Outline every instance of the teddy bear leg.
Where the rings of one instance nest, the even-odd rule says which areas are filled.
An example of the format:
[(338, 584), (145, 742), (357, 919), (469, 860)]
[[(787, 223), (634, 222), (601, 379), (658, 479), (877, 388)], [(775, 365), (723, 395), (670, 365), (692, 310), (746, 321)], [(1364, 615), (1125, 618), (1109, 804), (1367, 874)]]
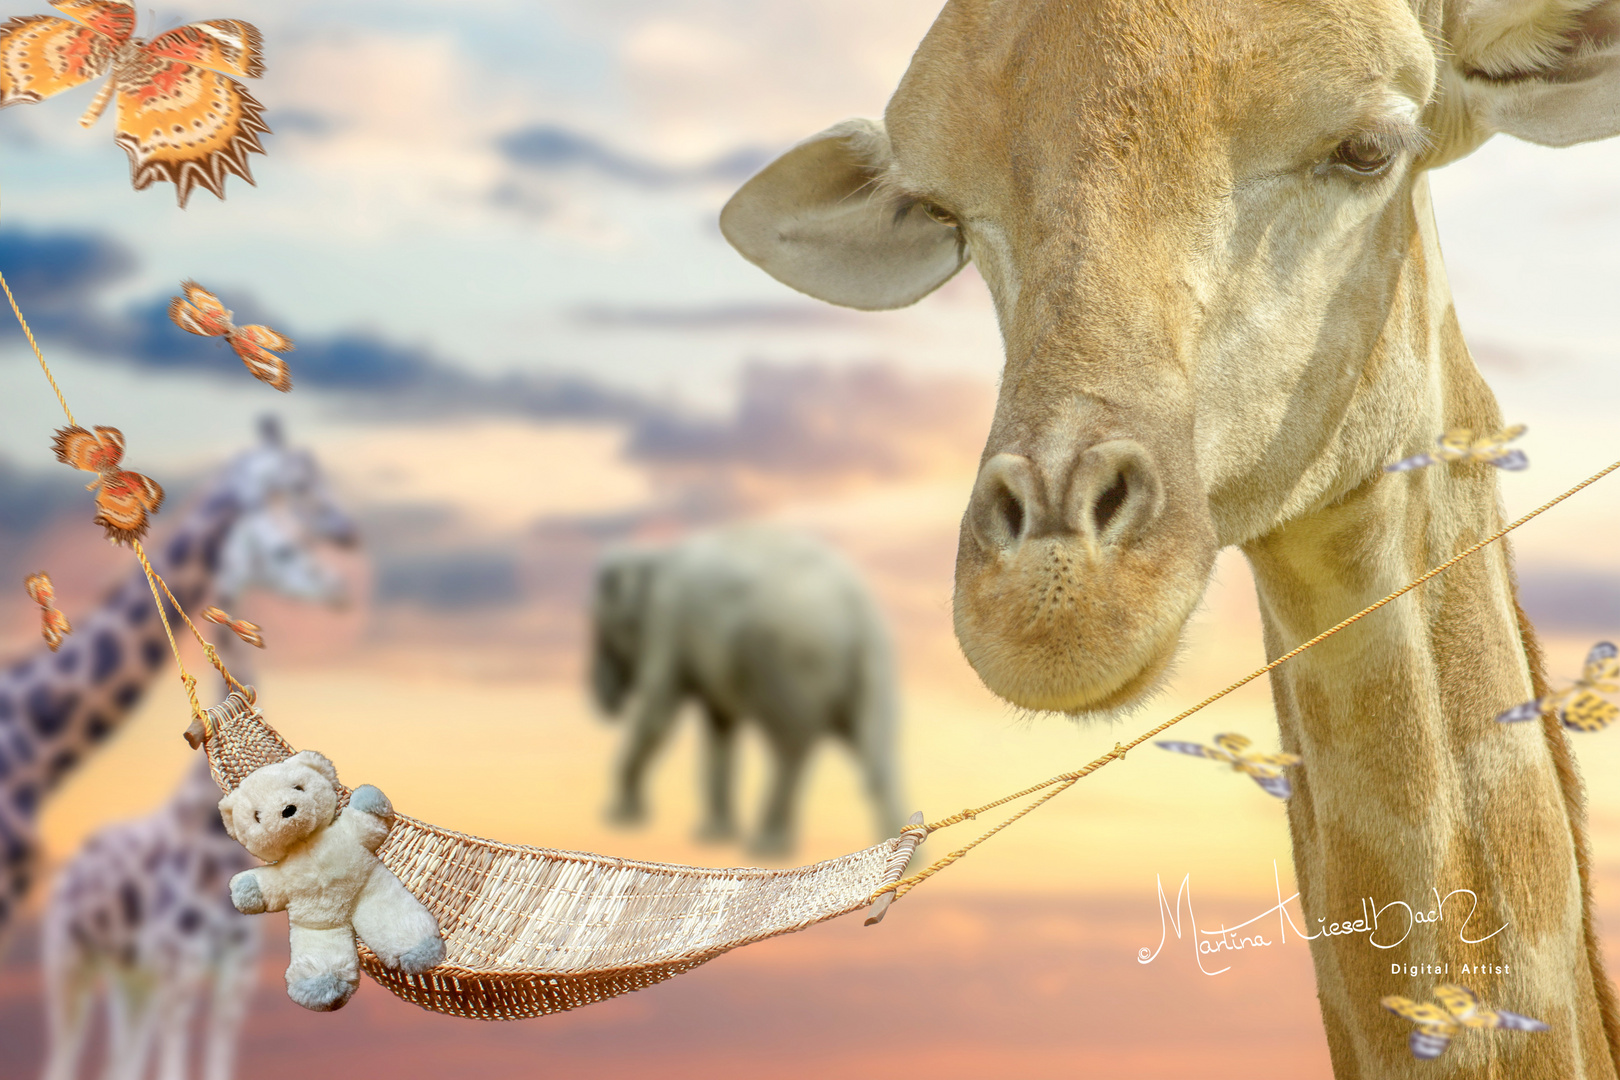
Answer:
[(359, 979), (359, 967), (353, 933), (349, 928), (312, 929), (293, 925), (290, 932), (292, 958), (286, 973), (288, 996), (302, 1007), (316, 1011), (330, 1011), (342, 1007), (356, 991)]
[(411, 974), (423, 972), (442, 962), (446, 952), (435, 918), (404, 886), (394, 874), (380, 865), (373, 873), (357, 901), (352, 917), (355, 932), (387, 967)]

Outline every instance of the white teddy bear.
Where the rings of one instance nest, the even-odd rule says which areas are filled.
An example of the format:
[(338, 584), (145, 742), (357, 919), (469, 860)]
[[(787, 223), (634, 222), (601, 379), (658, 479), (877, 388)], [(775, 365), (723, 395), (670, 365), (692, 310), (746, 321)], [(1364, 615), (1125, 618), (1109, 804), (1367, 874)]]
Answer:
[(441, 963), (446, 953), (435, 918), (375, 856), (393, 823), (394, 811), (385, 794), (369, 784), (353, 790), (346, 809), (337, 814), (336, 770), (327, 758), (311, 750), (253, 771), (218, 804), (227, 832), (254, 856), (271, 864), (236, 874), (230, 884), (232, 903), (245, 914), (288, 910), (292, 958), (286, 973), (288, 995), (299, 1005), (319, 1012), (340, 1008), (350, 999), (360, 980), (355, 934), (388, 966), (414, 975)]

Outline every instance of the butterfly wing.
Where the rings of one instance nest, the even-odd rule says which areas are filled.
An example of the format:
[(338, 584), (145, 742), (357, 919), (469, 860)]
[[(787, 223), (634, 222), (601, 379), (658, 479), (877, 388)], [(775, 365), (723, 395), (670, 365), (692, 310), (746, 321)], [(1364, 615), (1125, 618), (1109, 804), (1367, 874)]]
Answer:
[(1234, 756), (1241, 756), (1246, 748), (1251, 745), (1251, 740), (1241, 734), (1231, 733), (1224, 733), (1215, 735), (1214, 740), (1216, 745)]
[(1432, 1060), (1437, 1058), (1448, 1048), (1450, 1035), (1421, 1030), (1412, 1031), (1409, 1037), (1409, 1047), (1414, 1058), (1422, 1060)]
[(224, 336), (234, 329), (230, 319), (230, 313), (214, 295), (194, 281), (182, 282), (183, 297), (176, 297), (172, 299), (168, 309), (169, 318), (183, 330), (201, 336)]
[(58, 429), (53, 440), (53, 448), (58, 460), (81, 470), (101, 473), (115, 468), (123, 458), (124, 439), (119, 429), (99, 426), (92, 432), (76, 425)]
[(1487, 459), (1488, 463), (1506, 471), (1522, 471), (1528, 467), (1528, 459), (1524, 451), (1517, 449), (1503, 450), (1499, 448), (1491, 453)]
[(1540, 1020), (1505, 1010), (1495, 1010), (1493, 1014), (1494, 1022), (1491, 1026), (1496, 1028), (1503, 1029), (1531, 1031), (1541, 1031), (1550, 1030), (1550, 1025)]
[(1605, 641), (1594, 645), (1585, 658), (1583, 674), (1581, 682), (1589, 684), (1604, 680), (1611, 680), (1620, 675), (1620, 659), (1616, 659), (1620, 652), (1613, 643)]
[(1496, 722), (1505, 723), (1525, 722), (1536, 719), (1540, 716), (1546, 703), (1546, 699), (1537, 699), (1521, 703), (1499, 714), (1495, 718)]
[(1451, 1016), (1437, 1005), (1416, 1002), (1400, 996), (1383, 997), (1380, 1003), (1388, 1010), (1418, 1025), (1418, 1029), (1410, 1034), (1409, 1046), (1414, 1057), (1425, 1060), (1437, 1058), (1449, 1045), (1450, 1037), (1459, 1030)]
[(1607, 728), (1620, 714), (1620, 708), (1589, 690), (1581, 690), (1568, 701), (1560, 711), (1560, 718), (1565, 727), (1575, 731), (1594, 732)]
[(71, 17), (66, 19), (45, 15), (16, 17), (0, 26), (0, 107), (22, 103), (33, 103), (82, 84), (108, 71), (119, 46), (128, 40), (135, 26), (135, 9), (131, 4), (106, 0), (62, 0), (54, 5)]
[(1385, 472), (1410, 471), (1426, 467), (1437, 463), (1439, 459), (1428, 453), (1423, 453), (1402, 459), (1385, 467)]
[(1437, 439), (1437, 455), (1441, 460), (1450, 461), (1459, 460), (1468, 456), (1473, 445), (1473, 432), (1466, 428), (1452, 428)]
[(1159, 740), (1154, 744), (1164, 749), (1193, 756), (1223, 760), (1229, 760), (1228, 755), (1197, 743), (1177, 741)]
[(65, 614), (54, 608), (42, 609), (42, 635), (52, 653), (58, 650), (64, 637), (71, 633), (71, 626)]
[(1438, 984), (1432, 991), (1434, 996), (1460, 1025), (1467, 1027), (1488, 1027), (1492, 1025), (1487, 1021), (1480, 1018), (1495, 1015), (1484, 1009), (1479, 997), (1467, 987), (1454, 984)]
[(1287, 753), (1279, 753), (1275, 754), (1258, 754), (1248, 755), (1245, 760), (1258, 766), (1266, 767), (1273, 770), (1295, 767), (1303, 763), (1303, 758), (1299, 755)]
[(1243, 770), (1265, 791), (1277, 798), (1286, 800), (1291, 797), (1292, 793), (1291, 783), (1287, 777), (1278, 773), (1263, 775), (1249, 769)]
[(25, 579), (25, 589), (31, 599), (42, 607), (49, 607), (54, 601), (54, 586), (48, 574), (42, 572), (28, 575)]
[(108, 538), (116, 543), (130, 543), (144, 536), (149, 525), (149, 517), (160, 509), (164, 496), (163, 489), (156, 482), (141, 474), (127, 471), (119, 471), (109, 474), (97, 494), (96, 502), (99, 511), (93, 521), (103, 526)]
[(244, 642), (254, 647), (261, 649), (265, 648), (260, 626), (240, 618), (229, 623), (229, 628)]
[(228, 339), (231, 346), (254, 376), (283, 392), (290, 391), (292, 384), (288, 366), (282, 358), (274, 355), (274, 351), (286, 351), (294, 348), (293, 341), (266, 327), (259, 325), (251, 325), (241, 328)]
[[(270, 131), (262, 118), (263, 108), (241, 84), (218, 71), (167, 55), (187, 51), (209, 59), (224, 51), (220, 36), (198, 29), (221, 24), (193, 24), (162, 35), (142, 48), (142, 63), (132, 66), (132, 74), (119, 80), (115, 140), (130, 158), (132, 187), (141, 191), (160, 180), (175, 183), (179, 205), (184, 206), (192, 190), (199, 185), (223, 199), (225, 178), (231, 172), (254, 184), (247, 161), (249, 153), (265, 153), (257, 135)], [(244, 58), (251, 50), (257, 70), (257, 31), (253, 31), (250, 51), (246, 37), (241, 39)], [(189, 45), (178, 44), (188, 34)], [(249, 24), (222, 22), (245, 27)]]
[(226, 75), (258, 77), (264, 73), (261, 36), (255, 25), (239, 20), (213, 20), (183, 26), (160, 35), (145, 45), (143, 52), (148, 56), (174, 61)]

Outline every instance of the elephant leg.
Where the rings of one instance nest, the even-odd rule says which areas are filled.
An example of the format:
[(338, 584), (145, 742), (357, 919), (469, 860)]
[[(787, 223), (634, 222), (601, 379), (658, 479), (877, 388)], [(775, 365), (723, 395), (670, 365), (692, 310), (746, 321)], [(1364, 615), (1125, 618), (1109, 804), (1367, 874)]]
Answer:
[(736, 724), (733, 718), (710, 704), (707, 709), (704, 788), (705, 818), (697, 837), (704, 841), (729, 840), (735, 836), (736, 830), (733, 810), (734, 758)]
[(673, 680), (662, 681), (646, 688), (637, 704), (635, 720), (626, 750), (619, 765), (616, 801), (609, 812), (609, 820), (621, 824), (635, 824), (645, 819), (646, 811), (642, 791), (645, 769), (662, 745), (672, 727), (678, 711), (679, 697), (673, 686)]
[(762, 855), (782, 855), (791, 851), (794, 844), (795, 816), (799, 790), (812, 745), (811, 740), (779, 737), (770, 741), (776, 760), (776, 768), (771, 789), (767, 798), (760, 831), (752, 846), (754, 853)]
[(875, 753), (873, 748), (864, 748), (857, 744), (854, 749), (859, 757), (866, 788), (874, 809), (879, 837), (886, 838), (897, 836), (903, 825), (891, 755)]

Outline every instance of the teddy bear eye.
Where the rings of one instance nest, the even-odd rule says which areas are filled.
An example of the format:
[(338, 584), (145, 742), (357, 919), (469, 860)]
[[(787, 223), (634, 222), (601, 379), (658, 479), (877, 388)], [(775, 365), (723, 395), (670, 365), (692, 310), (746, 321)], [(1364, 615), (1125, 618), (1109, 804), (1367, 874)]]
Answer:
[(300, 784), (294, 786), (295, 791), (303, 792), (305, 788)]
[(256, 810), (254, 813), (254, 819), (255, 823), (260, 823), (260, 813)]

